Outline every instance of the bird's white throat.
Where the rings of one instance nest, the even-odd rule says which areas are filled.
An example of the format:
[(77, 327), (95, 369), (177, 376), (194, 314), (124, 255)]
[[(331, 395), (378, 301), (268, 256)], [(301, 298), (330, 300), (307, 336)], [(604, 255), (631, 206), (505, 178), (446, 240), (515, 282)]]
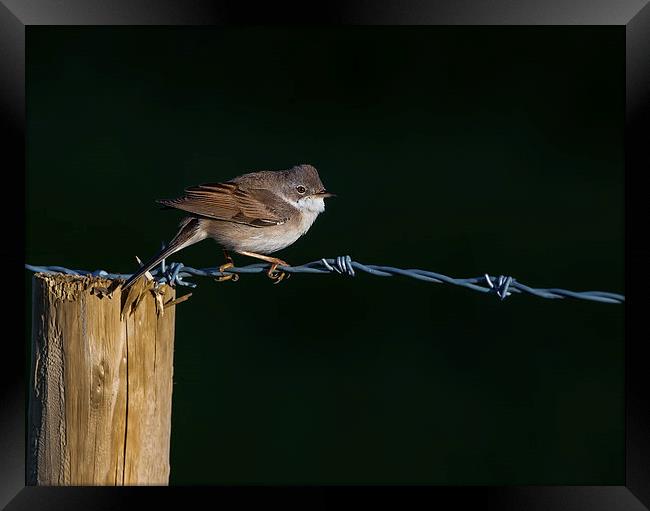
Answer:
[(302, 212), (318, 213), (322, 213), (325, 209), (324, 199), (319, 197), (303, 197), (298, 200), (296, 204), (297, 208)]

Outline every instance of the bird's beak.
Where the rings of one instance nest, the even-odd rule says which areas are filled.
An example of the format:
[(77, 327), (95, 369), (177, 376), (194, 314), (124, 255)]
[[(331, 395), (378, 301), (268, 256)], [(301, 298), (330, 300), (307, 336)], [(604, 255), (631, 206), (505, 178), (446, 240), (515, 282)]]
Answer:
[(314, 194), (312, 195), (319, 198), (323, 198), (334, 197), (336, 196), (336, 194), (329, 192), (325, 190), (321, 190), (321, 191)]

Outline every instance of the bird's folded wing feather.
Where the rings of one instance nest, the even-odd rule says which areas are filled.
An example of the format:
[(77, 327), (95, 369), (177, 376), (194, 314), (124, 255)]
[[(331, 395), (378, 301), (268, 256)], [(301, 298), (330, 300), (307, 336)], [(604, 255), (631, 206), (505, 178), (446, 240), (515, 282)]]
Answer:
[(166, 206), (186, 211), (200, 216), (258, 227), (262, 227), (282, 224), (289, 220), (296, 211), (292, 206), (269, 190), (261, 189), (244, 189), (233, 183), (216, 183), (214, 184), (204, 184), (186, 189), (182, 197), (175, 199), (156, 201)]

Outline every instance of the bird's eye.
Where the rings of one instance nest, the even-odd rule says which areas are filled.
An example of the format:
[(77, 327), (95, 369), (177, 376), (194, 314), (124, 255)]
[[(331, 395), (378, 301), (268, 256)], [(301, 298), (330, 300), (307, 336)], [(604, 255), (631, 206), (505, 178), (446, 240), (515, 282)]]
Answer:
[(306, 188), (304, 186), (300, 185), (296, 187), (297, 192), (300, 194), (304, 194), (306, 192)]

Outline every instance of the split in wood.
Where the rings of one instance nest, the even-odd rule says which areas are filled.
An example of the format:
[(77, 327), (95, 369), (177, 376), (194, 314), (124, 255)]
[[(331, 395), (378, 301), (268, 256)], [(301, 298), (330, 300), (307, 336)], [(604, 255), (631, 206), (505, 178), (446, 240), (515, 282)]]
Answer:
[(189, 299), (192, 295), (192, 293), (188, 293), (188, 294), (182, 296), (176, 299), (171, 300), (164, 304), (164, 308), (171, 307), (169, 306), (174, 306)]

